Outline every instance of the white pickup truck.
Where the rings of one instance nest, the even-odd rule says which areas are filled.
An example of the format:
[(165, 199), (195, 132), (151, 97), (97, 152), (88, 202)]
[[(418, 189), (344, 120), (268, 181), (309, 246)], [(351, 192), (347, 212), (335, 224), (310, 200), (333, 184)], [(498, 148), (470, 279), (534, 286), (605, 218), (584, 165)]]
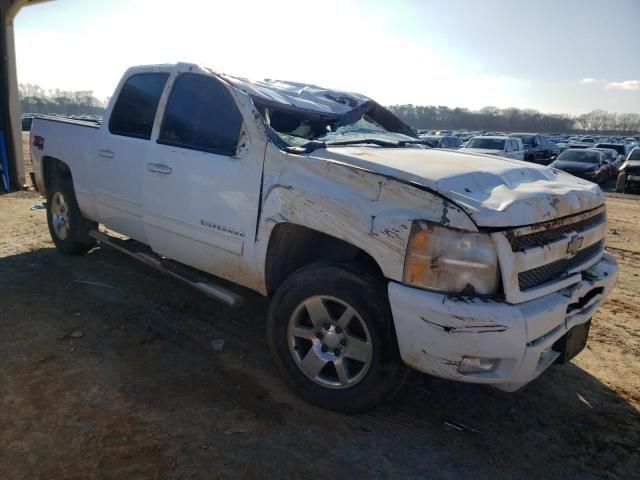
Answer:
[(438, 377), (514, 391), (537, 377), (554, 362), (565, 362), (584, 348), (592, 316), (613, 288), (618, 269), (615, 259), (605, 251), (606, 215), (604, 196), (598, 186), (554, 169), (520, 161), (426, 147), (413, 130), (379, 104), (361, 95), (283, 81), (257, 82), (222, 74), (194, 64), (131, 67), (120, 81), (101, 124), (53, 118), (35, 118), (30, 136), (37, 189), (47, 198), (47, 216), (53, 241), (62, 254), (83, 254), (98, 242), (114, 247), (232, 306), (241, 303), (239, 295), (219, 285), (220, 277), (270, 297), (266, 336), (279, 371), (303, 398), (326, 408), (347, 412), (363, 412), (390, 397), (404, 381), (409, 367)]

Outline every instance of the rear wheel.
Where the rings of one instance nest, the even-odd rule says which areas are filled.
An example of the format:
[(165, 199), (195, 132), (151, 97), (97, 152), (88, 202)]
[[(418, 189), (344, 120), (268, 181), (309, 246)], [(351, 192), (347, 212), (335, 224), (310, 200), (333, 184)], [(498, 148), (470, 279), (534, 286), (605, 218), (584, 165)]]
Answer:
[(618, 176), (616, 184), (616, 192), (621, 193), (626, 193), (627, 175), (621, 172)]
[(308, 266), (294, 273), (278, 290), (271, 303), (268, 321), (268, 337), (272, 354), (280, 372), (302, 398), (324, 408), (349, 413), (366, 411), (389, 398), (403, 385), (408, 369), (400, 359), (384, 284), (378, 279), (352, 266), (321, 262)]
[(97, 224), (83, 217), (77, 203), (71, 180), (63, 178), (54, 179), (48, 189), (47, 202), (47, 218), (49, 230), (53, 241), (57, 249), (63, 254), (76, 255), (83, 254), (90, 250), (96, 243), (94, 239), (89, 236), (89, 232), (97, 228)]

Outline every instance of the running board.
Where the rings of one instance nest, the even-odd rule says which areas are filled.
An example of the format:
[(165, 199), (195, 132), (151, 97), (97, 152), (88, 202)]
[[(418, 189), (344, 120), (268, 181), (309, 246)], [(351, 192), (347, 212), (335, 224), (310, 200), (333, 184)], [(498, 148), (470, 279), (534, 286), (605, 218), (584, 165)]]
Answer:
[(166, 259), (154, 253), (149, 247), (134, 240), (125, 240), (111, 236), (103, 232), (93, 230), (88, 234), (100, 243), (115, 249), (161, 272), (186, 284), (210, 297), (219, 301), (232, 308), (239, 307), (243, 302), (243, 297), (213, 282), (212, 277), (205, 273), (171, 260)]

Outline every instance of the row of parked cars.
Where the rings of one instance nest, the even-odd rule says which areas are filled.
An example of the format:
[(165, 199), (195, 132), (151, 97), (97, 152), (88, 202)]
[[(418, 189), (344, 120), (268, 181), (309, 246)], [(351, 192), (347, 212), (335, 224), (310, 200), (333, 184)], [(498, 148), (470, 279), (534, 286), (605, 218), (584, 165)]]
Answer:
[(441, 131), (434, 134), (424, 134), (420, 137), (435, 148), (444, 148), (457, 149), (527, 161), (545, 165), (549, 165), (577, 176), (601, 184), (619, 176), (623, 164), (634, 148), (640, 145), (640, 136), (628, 138), (588, 136), (579, 137), (555, 136), (527, 133), (513, 133), (493, 132), (470, 136), (466, 141), (461, 135), (446, 131)]
[(493, 132), (470, 136), (466, 141), (462, 136), (450, 134), (446, 135), (439, 133), (435, 135), (421, 135), (421, 138), (436, 148), (458, 148), (466, 150), (472, 150), (478, 153), (490, 154), (520, 160), (530, 161), (547, 165), (562, 151), (561, 147), (550, 141), (547, 136), (543, 135), (527, 133), (509, 133)]

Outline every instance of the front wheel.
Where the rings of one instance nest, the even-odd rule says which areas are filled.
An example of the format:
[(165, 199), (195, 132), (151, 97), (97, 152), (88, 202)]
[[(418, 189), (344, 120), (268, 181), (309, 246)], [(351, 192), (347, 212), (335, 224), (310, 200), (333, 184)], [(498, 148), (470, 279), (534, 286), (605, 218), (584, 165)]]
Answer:
[(323, 262), (311, 265), (296, 272), (279, 288), (270, 305), (267, 332), (271, 351), (279, 371), (302, 398), (321, 407), (346, 413), (354, 413), (366, 411), (391, 397), (403, 385), (408, 369), (400, 359), (384, 282), (352, 266)]
[(621, 173), (618, 176), (616, 184), (616, 192), (621, 193), (626, 193), (627, 174)]
[(70, 179), (59, 178), (52, 182), (48, 189), (47, 200), (47, 220), (50, 233), (55, 246), (61, 253), (69, 255), (78, 255), (86, 253), (96, 244), (95, 240), (89, 236), (89, 232), (97, 228), (97, 224), (83, 217), (78, 206), (72, 183)]

